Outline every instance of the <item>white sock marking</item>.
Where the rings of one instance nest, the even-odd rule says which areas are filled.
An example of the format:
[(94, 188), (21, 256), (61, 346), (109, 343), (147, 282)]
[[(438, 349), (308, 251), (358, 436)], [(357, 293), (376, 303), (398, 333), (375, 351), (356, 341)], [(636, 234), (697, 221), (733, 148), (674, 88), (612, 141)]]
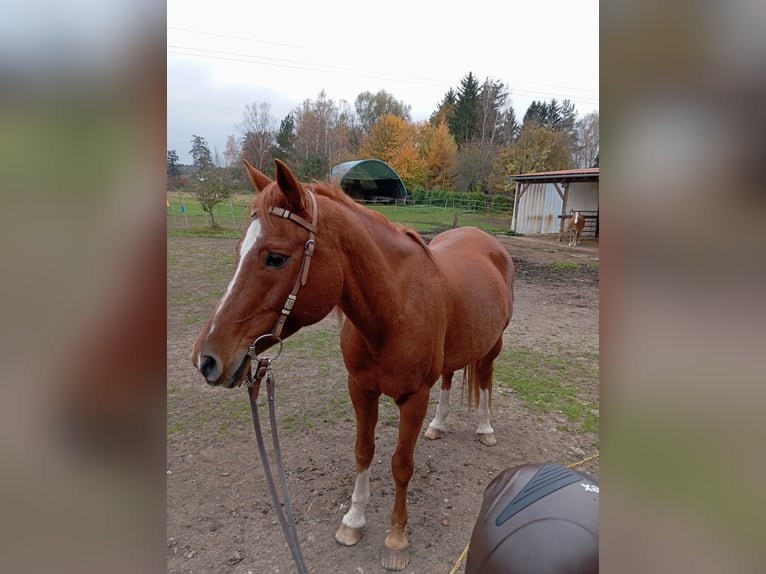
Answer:
[(479, 392), (478, 418), (479, 422), (477, 432), (482, 434), (493, 433), (494, 431), (490, 423), (489, 400), (489, 395), (488, 390), (482, 389)]
[(429, 425), (431, 427), (441, 431), (446, 431), (445, 420), (449, 413), (450, 389), (442, 389), (440, 392), (440, 396), (436, 411), (435, 417)]
[(260, 236), (261, 228), (260, 223), (258, 219), (254, 219), (250, 224), (248, 228), (240, 250), (238, 264), (235, 272), (227, 287), (227, 289), (220, 301), (213, 320), (209, 334), (212, 333), (215, 328), (216, 319), (224, 307), (234, 287), (246, 259), (249, 253), (252, 249)]
[(370, 471), (369, 468), (356, 475), (355, 487), (352, 496), (352, 502), (351, 507), (342, 519), (342, 523), (348, 527), (353, 528), (360, 528), (366, 525), (365, 513), (365, 509), (370, 496), (369, 485)]

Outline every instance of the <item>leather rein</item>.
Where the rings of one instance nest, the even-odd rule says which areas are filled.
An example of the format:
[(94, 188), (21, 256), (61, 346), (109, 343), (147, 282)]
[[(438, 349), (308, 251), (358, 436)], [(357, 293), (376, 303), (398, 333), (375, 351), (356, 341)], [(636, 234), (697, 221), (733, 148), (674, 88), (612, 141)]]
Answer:
[[(309, 196), (312, 206), (312, 222), (290, 211), (280, 207), (270, 207), (269, 213), (294, 222), (309, 231), (309, 237), (304, 246), (304, 252), (297, 278), (289, 295), (271, 332), (257, 338), (249, 347), (248, 355), (251, 359), (251, 368), (246, 374), (245, 385), (248, 391), (257, 445), (268, 487), (280, 526), (287, 542), (299, 574), (309, 574), (300, 548), (290, 499), (285, 476), (277, 430), (275, 407), (275, 381), (270, 363), (281, 354), (282, 348), (281, 332), (294, 306), (299, 290), (306, 283), (311, 260), (316, 244), (316, 237), (318, 218), (318, 208), (315, 194), (306, 188), (305, 193)], [(279, 498), (264, 444), (257, 403), (260, 386), (262, 379), (266, 380), (269, 413), (274, 449), (274, 457), (276, 462), (284, 504)], [(276, 354), (270, 357), (259, 357), (256, 353), (256, 346), (262, 339), (271, 339), (279, 342), (279, 348)], [(256, 363), (255, 373), (251, 370), (254, 362)], [(258, 216), (253, 210), (251, 217)]]

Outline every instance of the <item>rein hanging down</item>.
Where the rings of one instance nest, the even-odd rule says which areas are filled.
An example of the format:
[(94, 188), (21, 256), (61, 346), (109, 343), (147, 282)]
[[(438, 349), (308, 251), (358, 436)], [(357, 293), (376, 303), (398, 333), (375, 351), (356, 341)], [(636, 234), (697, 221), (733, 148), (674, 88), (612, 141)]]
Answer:
[[(297, 298), (299, 290), (306, 283), (311, 259), (315, 248), (318, 217), (318, 209), (316, 197), (310, 190), (304, 189), (312, 203), (312, 218), (311, 222), (283, 208), (271, 207), (269, 212), (276, 216), (291, 220), (309, 231), (309, 237), (304, 246), (304, 253), (299, 272), (293, 287), (284, 304), (279, 317), (271, 333), (260, 336), (250, 345), (248, 354), (251, 359), (251, 371), (247, 372), (245, 385), (248, 393), (257, 445), (268, 487), (281, 529), (288, 545), (299, 574), (309, 574), (300, 547), (289, 492), (287, 486), (278, 435), (275, 408), (275, 380), (271, 367), (271, 362), (281, 354), (282, 348), (281, 332)], [(277, 491), (263, 439), (257, 403), (260, 384), (263, 379), (266, 380), (267, 394), (275, 458), (284, 504)], [(271, 338), (279, 343), (279, 349), (273, 357), (257, 357), (256, 346), (260, 339)], [(255, 377), (252, 372), (252, 363), (256, 364)], [(253, 210), (251, 217), (256, 217), (257, 213)]]

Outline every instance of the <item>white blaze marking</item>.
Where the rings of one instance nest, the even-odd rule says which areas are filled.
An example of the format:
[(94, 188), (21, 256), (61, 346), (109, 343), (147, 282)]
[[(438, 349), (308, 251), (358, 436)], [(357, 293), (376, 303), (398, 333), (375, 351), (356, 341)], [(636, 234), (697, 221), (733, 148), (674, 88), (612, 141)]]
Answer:
[(232, 278), (227, 287), (227, 289), (220, 301), (213, 320), (209, 333), (212, 333), (215, 327), (215, 323), (218, 316), (223, 309), (234, 287), (248, 254), (256, 243), (260, 235), (261, 227), (258, 219), (254, 219), (250, 224), (248, 228), (240, 250), (239, 262)]
[(351, 507), (342, 520), (343, 524), (350, 528), (361, 528), (367, 523), (364, 514), (366, 505), (369, 500), (370, 495), (369, 488), (370, 471), (369, 468), (357, 474), (354, 491), (353, 490)]
[(482, 434), (493, 433), (494, 431), (490, 423), (489, 402), (489, 397), (488, 390), (482, 389), (479, 392), (478, 418), (479, 422), (477, 432)]
[(428, 426), (441, 431), (446, 431), (445, 420), (449, 413), (450, 389), (441, 389), (440, 395), (434, 419), (432, 421)]
[(574, 219), (574, 223), (577, 224), (579, 217), (579, 212), (575, 212)]

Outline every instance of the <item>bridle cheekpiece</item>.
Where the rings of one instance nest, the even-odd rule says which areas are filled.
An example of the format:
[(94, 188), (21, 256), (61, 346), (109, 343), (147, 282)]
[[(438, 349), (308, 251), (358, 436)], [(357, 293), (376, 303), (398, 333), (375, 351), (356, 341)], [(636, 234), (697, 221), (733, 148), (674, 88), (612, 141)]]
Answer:
[[(310, 221), (284, 208), (274, 206), (269, 208), (268, 212), (278, 217), (291, 220), (305, 229), (309, 232), (309, 237), (304, 246), (304, 251), (299, 272), (293, 287), (284, 304), (279, 317), (270, 333), (258, 337), (249, 348), (249, 356), (254, 360), (258, 360), (255, 350), (256, 343), (267, 336), (280, 343), (280, 353), (281, 351), (281, 341), (280, 336), (285, 323), (293, 308), (300, 288), (306, 284), (310, 264), (316, 245), (316, 238), (318, 218), (318, 206), (315, 194), (308, 189), (304, 188), (305, 192), (311, 200), (312, 208), (312, 220)], [(257, 214), (254, 209), (251, 213), (251, 217), (256, 218)]]

